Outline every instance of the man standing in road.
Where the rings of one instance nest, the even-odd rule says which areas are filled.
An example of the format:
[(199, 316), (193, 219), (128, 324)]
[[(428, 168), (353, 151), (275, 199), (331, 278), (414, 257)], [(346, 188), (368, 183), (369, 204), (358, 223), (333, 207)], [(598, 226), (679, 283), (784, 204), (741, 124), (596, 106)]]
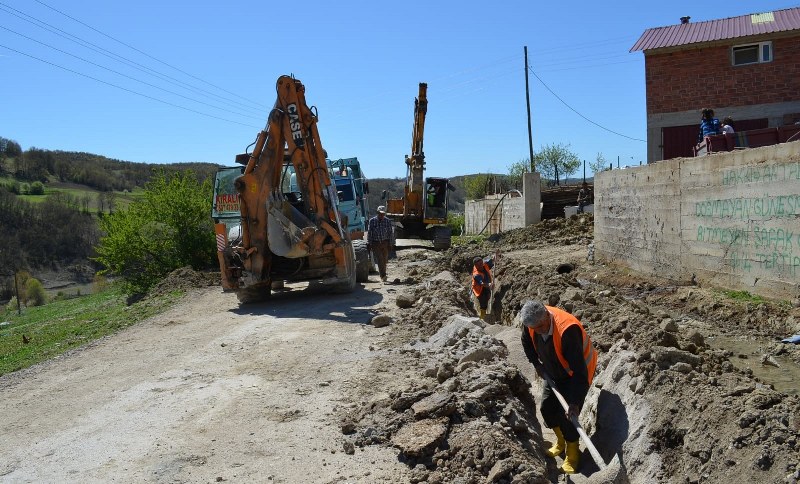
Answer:
[(368, 233), (367, 244), (373, 255), (377, 263), (381, 280), (385, 282), (387, 279), (387, 265), (390, 247), (393, 237), (393, 225), (390, 219), (385, 216), (385, 206), (378, 206), (376, 215), (369, 220), (367, 229)]
[[(552, 428), (558, 440), (546, 453), (554, 458), (567, 450), (561, 469), (564, 473), (572, 474), (577, 472), (580, 456), (579, 435), (575, 427), (571, 422), (573, 418), (577, 419), (593, 379), (597, 361), (597, 354), (588, 335), (579, 320), (567, 312), (558, 308), (544, 305), (538, 301), (527, 301), (520, 310), (519, 318), (523, 325), (521, 338), (524, 351), (539, 376), (548, 375), (555, 385), (553, 389), (545, 379), (540, 406), (540, 410), (547, 427)], [(568, 412), (564, 412), (553, 390), (560, 392), (568, 404)]]
[(590, 204), (590, 190), (588, 186), (587, 182), (583, 182), (582, 187), (579, 191), (577, 201), (578, 207), (577, 213), (584, 213), (584, 207)]

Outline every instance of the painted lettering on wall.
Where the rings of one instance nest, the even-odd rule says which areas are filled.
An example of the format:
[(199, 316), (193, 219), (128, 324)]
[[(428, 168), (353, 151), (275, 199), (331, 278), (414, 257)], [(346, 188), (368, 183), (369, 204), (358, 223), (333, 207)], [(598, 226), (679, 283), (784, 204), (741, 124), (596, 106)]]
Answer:
[(793, 162), (780, 165), (748, 166), (725, 170), (722, 174), (722, 186), (734, 186), (747, 183), (765, 183), (794, 180), (800, 180), (800, 162)]
[(742, 188), (734, 188), (744, 184), (760, 184), (758, 191), (764, 194), (754, 196), (752, 189), (748, 192), (750, 196), (713, 199), (709, 198), (695, 202), (694, 215), (697, 219), (696, 242), (722, 247), (725, 263), (733, 272), (743, 273), (766, 272), (780, 278), (797, 278), (800, 274), (800, 194), (779, 195), (770, 192), (770, 188), (785, 193), (787, 186), (796, 186), (793, 182), (800, 181), (800, 161), (790, 163), (739, 167), (722, 171), (720, 181), (724, 187), (730, 187), (724, 192), (731, 194)]

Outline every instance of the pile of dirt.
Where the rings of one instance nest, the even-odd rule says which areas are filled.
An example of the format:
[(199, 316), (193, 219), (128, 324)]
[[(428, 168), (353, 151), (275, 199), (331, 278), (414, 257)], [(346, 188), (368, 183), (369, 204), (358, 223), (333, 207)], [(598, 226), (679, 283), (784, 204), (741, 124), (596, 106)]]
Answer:
[[(800, 347), (778, 343), (780, 338), (798, 331), (800, 309), (780, 302), (742, 302), (711, 289), (640, 276), (588, 260), (583, 246), (593, 240), (590, 214), (565, 220), (552, 220), (431, 255), (402, 257), (397, 263), (408, 271), (407, 287), (400, 291), (394, 324), (387, 336), (385, 368), (379, 368), (367, 385), (385, 395), (350, 412), (345, 426), (356, 445), (380, 442), (398, 447), (420, 481), (445, 482), (463, 476), (462, 482), (531, 482), (553, 478), (552, 460), (543, 458), (540, 427), (531, 413), (535, 407), (523, 380), (506, 361), (501, 343), (482, 332), (476, 322), (456, 338), (451, 327), (464, 329), (462, 315), (475, 315), (469, 296), (469, 281), (472, 257), (500, 249), (507, 255), (493, 310), (497, 323), (515, 326), (514, 318), (526, 299), (537, 299), (569, 311), (582, 320), (600, 353), (598, 371), (580, 419), (606, 460), (619, 453), (632, 482), (727, 482), (735, 475), (738, 482), (798, 482), (800, 478), (800, 397), (795, 392), (778, 391), (771, 382), (730, 361), (734, 353), (715, 344), (720, 335), (751, 340), (768, 364), (774, 357), (783, 362), (800, 361)], [(530, 256), (531, 252), (562, 254), (565, 246), (577, 245), (570, 260)], [(473, 382), (492, 382), (485, 387), (473, 388)], [(467, 353), (474, 354), (472, 362), (461, 361)]]
[(173, 271), (164, 278), (149, 291), (148, 295), (153, 296), (160, 296), (174, 291), (181, 290), (185, 291), (191, 289), (212, 286), (217, 286), (221, 284), (220, 276), (220, 272), (205, 272), (195, 271), (191, 266), (186, 266)]
[(430, 336), (390, 351), (375, 370), (376, 375), (392, 370), (392, 378), (376, 378), (368, 383), (376, 398), (346, 410), (341, 417), (345, 451), (370, 444), (386, 444), (399, 449), (401, 459), (413, 468), (411, 482), (445, 483), (454, 482), (503, 482), (526, 483), (549, 482), (556, 469), (544, 457), (541, 429), (536, 419), (528, 383), (514, 366), (506, 362), (507, 350), (504, 344), (483, 331), (484, 324), (477, 318), (453, 316)]

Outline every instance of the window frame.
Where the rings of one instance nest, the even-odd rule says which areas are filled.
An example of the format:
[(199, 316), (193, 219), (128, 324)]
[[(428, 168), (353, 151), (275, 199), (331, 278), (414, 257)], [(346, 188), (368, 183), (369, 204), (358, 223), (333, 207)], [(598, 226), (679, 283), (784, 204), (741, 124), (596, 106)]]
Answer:
[[(731, 54), (730, 52), (732, 66), (736, 67), (757, 64), (773, 62), (774, 57), (774, 53), (772, 45), (772, 41), (763, 41), (761, 42), (755, 42), (744, 44), (735, 45), (731, 47)], [(736, 63), (736, 58), (735, 54), (738, 49), (749, 48), (752, 47), (756, 47), (758, 59), (754, 62)], [(764, 48), (768, 46), (769, 52), (769, 59), (764, 59)]]

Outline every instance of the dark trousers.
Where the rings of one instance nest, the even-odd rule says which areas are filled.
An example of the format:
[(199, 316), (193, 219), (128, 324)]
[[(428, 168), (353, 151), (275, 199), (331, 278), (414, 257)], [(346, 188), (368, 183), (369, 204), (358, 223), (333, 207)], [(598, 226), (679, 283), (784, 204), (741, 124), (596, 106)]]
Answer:
[[(579, 435), (575, 427), (566, 417), (566, 413), (549, 384), (545, 381), (543, 385), (542, 398), (541, 396), (540, 410), (546, 426), (549, 428), (560, 427), (566, 441), (571, 442), (579, 441)], [(556, 381), (556, 387), (563, 396), (563, 392), (561, 389), (566, 385), (559, 385), (560, 382)], [(582, 408), (583, 402), (579, 402), (579, 408)]]
[(387, 276), (387, 266), (390, 244), (388, 240), (378, 241), (370, 243), (370, 247), (376, 262), (378, 266), (380, 277), (383, 278)]
[(488, 304), (491, 294), (491, 289), (484, 287), (482, 291), (478, 297), (477, 297), (479, 304), (480, 309), (487, 310)]

